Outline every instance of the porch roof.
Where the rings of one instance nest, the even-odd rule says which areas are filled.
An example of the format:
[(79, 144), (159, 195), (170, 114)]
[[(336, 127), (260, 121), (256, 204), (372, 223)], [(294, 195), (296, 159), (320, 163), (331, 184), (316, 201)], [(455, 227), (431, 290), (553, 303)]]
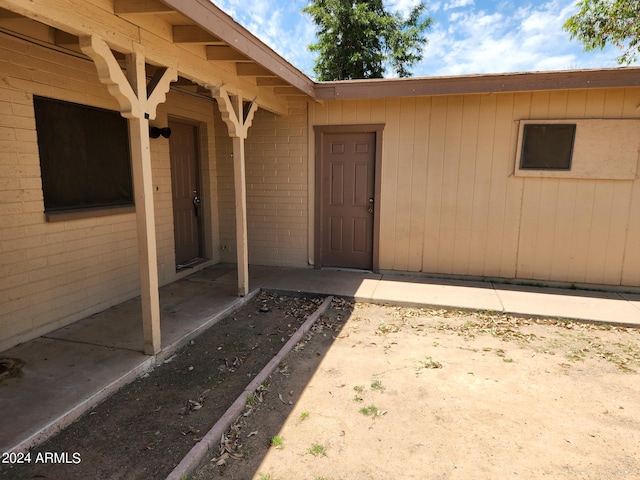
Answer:
[(0, 0), (0, 28), (7, 26), (17, 16), (23, 16), (51, 27), (53, 31), (49, 34), (56, 46), (78, 51), (78, 36), (97, 34), (106, 40), (115, 52), (129, 53), (134, 43), (142, 44), (150, 69), (167, 66), (176, 68), (180, 76), (173, 86), (208, 96), (219, 86), (224, 86), (229, 93), (252, 99), (262, 108), (281, 114), (288, 112), (288, 101), (304, 99), (312, 101), (483, 93), (640, 86), (640, 68), (636, 67), (538, 72), (508, 73), (390, 79), (381, 79), (316, 82), (287, 61), (209, 0), (97, 0), (89, 2), (82, 0), (59, 0), (54, 3), (44, 0)]
[[(239, 96), (255, 103), (264, 109), (280, 114), (287, 113), (289, 100), (314, 98), (314, 82), (303, 73), (286, 61), (229, 16), (208, 0), (98, 0), (94, 1), (76, 0), (34, 0), (27, 2), (20, 0), (0, 0), (0, 28), (57, 48), (80, 54), (79, 37), (96, 36), (104, 40), (114, 53), (128, 54), (142, 47), (147, 65), (147, 76), (153, 76), (157, 68), (174, 68), (180, 76), (173, 86), (211, 97), (222, 85), (229, 94)], [(119, 59), (124, 67), (124, 56)]]

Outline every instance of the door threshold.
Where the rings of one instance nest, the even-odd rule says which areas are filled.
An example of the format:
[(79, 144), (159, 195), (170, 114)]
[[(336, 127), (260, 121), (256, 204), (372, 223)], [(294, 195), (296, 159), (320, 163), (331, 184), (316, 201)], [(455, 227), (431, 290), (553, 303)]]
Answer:
[(344, 267), (321, 267), (321, 270), (339, 271), (343, 271), (359, 273), (375, 273), (370, 269), (363, 269)]
[(179, 264), (176, 265), (176, 271), (179, 271), (190, 268), (202, 263), (206, 260), (205, 259), (200, 257), (196, 257), (196, 258), (190, 260), (183, 263)]

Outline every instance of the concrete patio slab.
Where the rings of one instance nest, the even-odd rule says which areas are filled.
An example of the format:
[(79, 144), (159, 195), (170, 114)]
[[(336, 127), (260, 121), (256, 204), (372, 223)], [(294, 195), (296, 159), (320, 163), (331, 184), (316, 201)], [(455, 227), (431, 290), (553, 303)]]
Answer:
[(290, 269), (264, 284), (266, 289), (319, 294), (333, 294), (347, 297), (362, 301), (370, 301), (382, 275), (369, 272), (361, 272), (340, 270)]
[[(196, 273), (188, 277), (187, 280), (193, 282), (202, 282), (228, 286), (232, 288), (231, 292), (235, 295), (237, 291), (237, 272), (235, 264), (219, 264)], [(249, 268), (249, 290), (251, 291), (265, 284), (287, 270), (288, 269), (284, 267), (251, 265)]]
[(488, 310), (502, 312), (503, 306), (495, 291), (489, 283), (482, 282), (424, 279), (402, 275), (391, 275), (385, 274), (375, 290), (372, 299), (378, 303), (393, 303), (411, 306), (425, 306)]
[(142, 352), (144, 343), (142, 326), (140, 302), (137, 298), (121, 304), (44, 335), (45, 338), (92, 345)]
[(3, 353), (4, 357), (19, 358), (25, 362), (21, 376), (3, 380), (0, 408), (3, 414), (2, 427), (0, 431), (0, 452), (16, 451), (19, 444), (36, 444), (51, 434), (71, 423), (87, 410), (121, 386), (131, 381), (151, 365), (154, 359), (138, 352), (43, 338), (39, 338), (13, 348)]
[[(213, 284), (182, 281), (161, 288), (161, 313), (162, 347), (169, 346), (200, 325), (203, 319), (210, 317), (225, 306), (237, 300), (232, 288)], [(139, 299), (134, 299), (45, 335), (48, 338), (143, 352), (143, 340), (142, 317)]]

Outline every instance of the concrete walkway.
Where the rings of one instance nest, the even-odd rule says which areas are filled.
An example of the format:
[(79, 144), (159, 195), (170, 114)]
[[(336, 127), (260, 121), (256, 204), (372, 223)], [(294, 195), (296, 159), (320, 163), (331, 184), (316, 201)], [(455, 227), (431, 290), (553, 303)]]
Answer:
[(366, 302), (486, 310), (530, 316), (548, 316), (640, 328), (640, 294), (631, 294), (517, 286), (484, 282), (440, 280), (408, 275), (330, 270), (298, 269), (251, 266), (250, 271), (250, 295), (243, 299), (235, 298), (236, 284), (235, 265), (215, 265), (161, 289), (161, 297), (163, 350), (156, 358), (142, 354), (143, 341), (139, 299), (133, 300), (1, 353), (0, 358), (17, 358), (25, 362), (21, 376), (3, 380), (0, 386), (0, 408), (4, 415), (0, 438), (0, 452), (27, 450), (67, 425), (119, 388), (165, 359), (199, 333), (242, 305), (262, 288), (267, 290), (338, 295)]
[(631, 327), (640, 327), (640, 294), (593, 291), (526, 286), (489, 282), (436, 279), (417, 275), (385, 274), (333, 270), (291, 269), (277, 276), (266, 284), (265, 288), (277, 290), (327, 294), (349, 297), (361, 302), (384, 303), (401, 305), (484, 310), (527, 316), (553, 317)]

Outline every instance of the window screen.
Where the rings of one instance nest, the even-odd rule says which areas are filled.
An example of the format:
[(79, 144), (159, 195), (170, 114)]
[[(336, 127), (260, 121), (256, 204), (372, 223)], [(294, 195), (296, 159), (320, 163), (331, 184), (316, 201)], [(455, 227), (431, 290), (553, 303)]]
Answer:
[(133, 194), (127, 121), (118, 112), (96, 108), (40, 97), (34, 97), (34, 105), (45, 207), (47, 213), (91, 208), (133, 205)]
[(576, 128), (576, 124), (524, 124), (520, 169), (557, 170), (570, 170)]

